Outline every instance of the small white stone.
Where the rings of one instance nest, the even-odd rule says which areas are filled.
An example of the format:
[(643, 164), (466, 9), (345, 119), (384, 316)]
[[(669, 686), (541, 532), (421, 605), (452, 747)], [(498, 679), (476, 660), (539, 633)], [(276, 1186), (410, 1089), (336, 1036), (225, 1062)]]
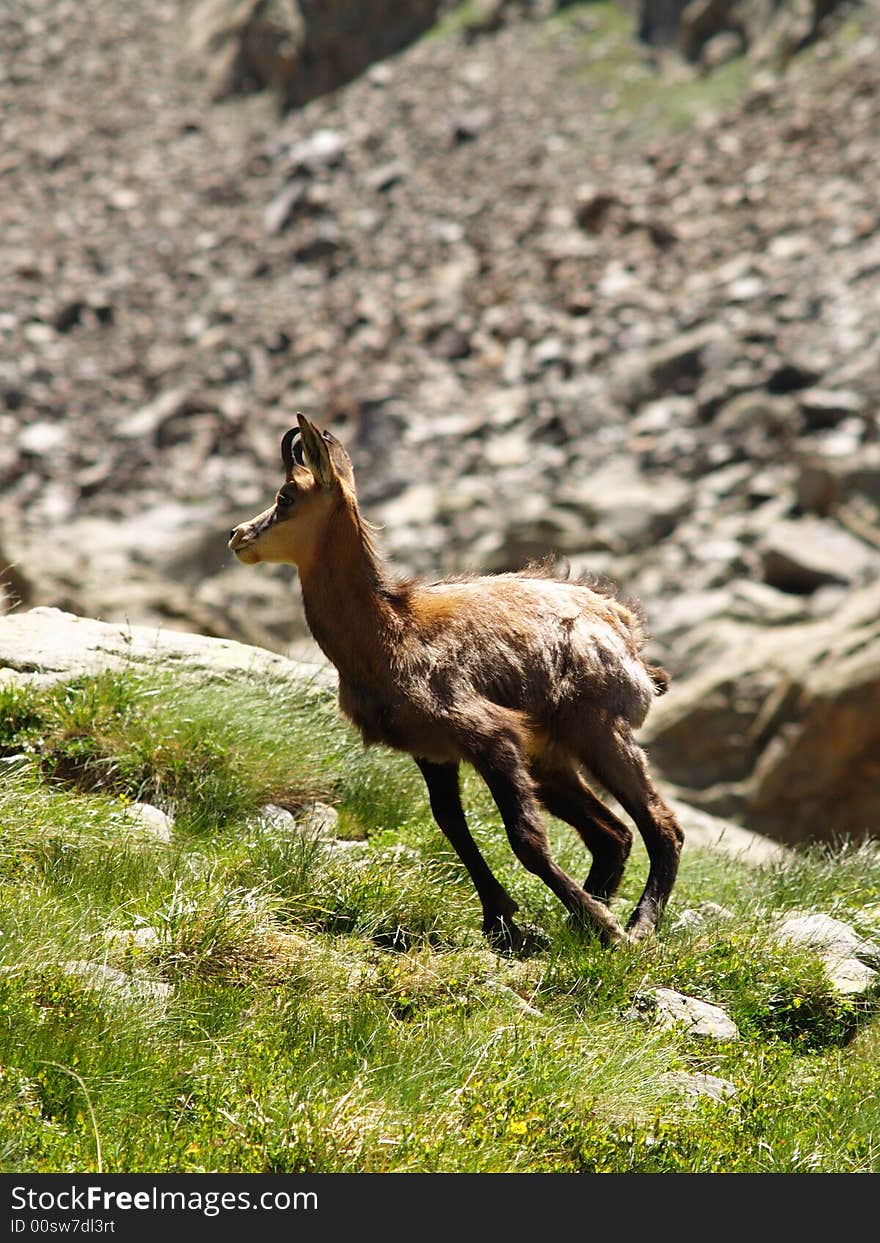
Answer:
[(656, 988), (643, 995), (656, 1001), (656, 1021), (663, 1030), (682, 1026), (689, 1035), (707, 1037), (720, 1041), (739, 1039), (739, 1033), (735, 1023), (721, 1008), (666, 988)]
[(737, 1089), (730, 1081), (704, 1073), (669, 1072), (661, 1076), (661, 1081), (679, 1090), (684, 1094), (693, 1098), (708, 1097), (715, 1100), (724, 1100), (736, 1095)]
[(847, 924), (823, 913), (792, 914), (783, 920), (776, 932), (776, 938), (781, 944), (790, 943), (816, 949), (822, 956), (838, 960), (853, 958), (880, 962), (880, 947), (862, 938)]
[(278, 805), (269, 803), (259, 808), (258, 816), (262, 826), (286, 830), (292, 830), (296, 822), (294, 817), (290, 811)]
[(165, 1002), (173, 993), (173, 986), (165, 982), (139, 979), (109, 965), (82, 960), (72, 960), (62, 964), (62, 970), (67, 974), (78, 978), (87, 986), (106, 993), (125, 1001), (136, 1001), (147, 1000)]
[(41, 421), (26, 426), (21, 432), (18, 438), (18, 446), (20, 451), (43, 457), (47, 457), (53, 454), (59, 453), (67, 447), (68, 433), (65, 427), (45, 421)]
[(335, 808), (323, 802), (315, 801), (302, 811), (297, 818), (297, 824), (301, 831), (314, 836), (326, 839), (335, 839), (339, 816)]
[(160, 809), (148, 803), (135, 802), (125, 809), (125, 819), (130, 822), (132, 830), (139, 837), (151, 838), (161, 843), (170, 843), (173, 824), (172, 820)]
[(714, 922), (726, 922), (735, 918), (734, 913), (727, 908), (717, 903), (707, 900), (699, 903), (696, 909), (688, 908), (682, 912), (671, 927), (671, 931), (691, 930), (696, 931), (704, 928)]
[(113, 947), (125, 950), (133, 948), (139, 950), (143, 950), (155, 945), (160, 941), (159, 932), (154, 928), (147, 925), (132, 929), (107, 929), (104, 934), (104, 940)]
[(332, 852), (344, 856), (356, 856), (367, 848), (367, 842), (363, 840), (353, 839), (337, 839), (332, 844)]
[(262, 827), (290, 837), (298, 833), (308, 837), (329, 841), (335, 840), (338, 823), (338, 812), (328, 804), (319, 801), (315, 801), (296, 809), (295, 813), (277, 804), (265, 804), (259, 809), (258, 816)]
[(707, 922), (705, 918), (699, 911), (692, 909), (686, 909), (679, 916), (671, 926), (669, 930), (673, 932), (686, 931), (696, 931), (705, 927)]

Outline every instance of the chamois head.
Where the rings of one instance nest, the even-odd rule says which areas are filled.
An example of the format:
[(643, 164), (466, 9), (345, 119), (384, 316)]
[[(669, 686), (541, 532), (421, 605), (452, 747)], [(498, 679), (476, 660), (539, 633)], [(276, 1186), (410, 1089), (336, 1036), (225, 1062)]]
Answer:
[(278, 491), (273, 505), (249, 521), (242, 523), (230, 532), (229, 547), (243, 563), (280, 562), (299, 565), (309, 559), (334, 511), (345, 504), (356, 506), (352, 465), (345, 448), (330, 432), (320, 430), (302, 415), (297, 414), (298, 426), (285, 433), (280, 446), (286, 481)]

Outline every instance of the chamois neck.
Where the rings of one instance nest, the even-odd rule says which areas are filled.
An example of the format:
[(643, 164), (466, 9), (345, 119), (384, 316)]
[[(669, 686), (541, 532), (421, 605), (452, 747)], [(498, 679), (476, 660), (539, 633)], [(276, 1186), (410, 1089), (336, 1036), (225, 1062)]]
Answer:
[(356, 507), (345, 504), (335, 509), (312, 556), (298, 567), (307, 623), (315, 640), (343, 678), (368, 685), (387, 678), (390, 650), (400, 629), (400, 617), (391, 602), (386, 570)]

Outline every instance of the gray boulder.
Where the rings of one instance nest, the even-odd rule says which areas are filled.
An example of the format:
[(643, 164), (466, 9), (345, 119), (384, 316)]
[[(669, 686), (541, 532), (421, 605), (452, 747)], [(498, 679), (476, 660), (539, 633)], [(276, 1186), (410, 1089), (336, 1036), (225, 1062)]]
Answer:
[(163, 1007), (173, 994), (173, 986), (165, 982), (140, 978), (108, 965), (84, 960), (71, 960), (62, 964), (63, 973), (77, 978), (88, 988), (96, 990), (111, 1003), (118, 1002), (131, 1005), (141, 1005), (146, 1002)]
[(639, 350), (622, 358), (615, 368), (612, 378), (612, 390), (616, 398), (632, 410), (645, 403), (670, 394), (692, 393), (709, 368), (721, 368), (733, 360), (734, 348), (726, 333), (710, 323), (677, 336), (645, 352)]
[(770, 527), (759, 543), (765, 582), (779, 590), (797, 593), (809, 593), (826, 584), (857, 584), (880, 571), (880, 551), (872, 548), (830, 520), (818, 518), (802, 518), (796, 521), (778, 521)]
[[(676, 798), (668, 799), (684, 831), (687, 846), (711, 850), (730, 856), (750, 867), (758, 867), (770, 864), (786, 862), (790, 857), (790, 851), (779, 843), (742, 827), (729, 820), (709, 814)], [(702, 916), (716, 915), (721, 908), (715, 911), (702, 910)]]
[(219, 100), (240, 93), (269, 87), (282, 94), (295, 71), (305, 45), (305, 24), (297, 0), (201, 0), (192, 13), (189, 22), (189, 42), (191, 51), (205, 73), (212, 99)]
[(203, 0), (192, 13), (189, 23), (189, 41), (192, 54), (205, 74), (214, 100), (265, 88), (273, 89), (285, 109), (299, 106), (350, 81), (372, 64), (401, 50), (429, 28), (437, 18), (442, 3), (438, 0), (219, 0)]
[[(615, 458), (583, 479), (571, 478), (560, 488), (557, 497), (559, 505), (573, 510), (578, 517), (577, 528), (580, 550), (600, 540), (618, 553), (651, 547), (671, 533), (689, 510), (693, 500), (692, 490), (687, 484), (670, 473), (654, 476), (646, 476), (627, 458)], [(560, 547), (561, 552), (574, 552), (576, 547)]]
[(880, 583), (853, 592), (830, 617), (800, 625), (738, 631), (740, 638), (695, 677), (674, 685), (655, 705), (642, 733), (655, 765), (689, 803), (745, 821), (750, 828), (787, 843), (879, 835), (880, 829), (880, 783), (877, 758), (880, 753)]
[(22, 571), (19, 565), (7, 556), (4, 547), (0, 544), (0, 613), (29, 603), (33, 597), (33, 588), (26, 573)]
[(655, 988), (640, 994), (636, 1001), (637, 1010), (643, 1009), (652, 1014), (655, 1022), (663, 1029), (681, 1028), (689, 1035), (724, 1041), (739, 1039), (739, 1031), (732, 1019), (719, 1007), (666, 988)]
[(688, 60), (706, 63), (705, 50), (722, 33), (736, 34), (741, 48), (748, 48), (752, 59), (783, 67), (791, 57), (819, 35), (824, 20), (839, 4), (839, 0), (640, 0), (635, 9), (640, 38), (655, 45), (677, 46)]
[(845, 995), (859, 995), (874, 988), (880, 981), (876, 968), (880, 963), (880, 946), (859, 936), (848, 924), (822, 913), (788, 915), (775, 930), (775, 938), (780, 944), (801, 946), (815, 951), (822, 960), (831, 983), (837, 991)]

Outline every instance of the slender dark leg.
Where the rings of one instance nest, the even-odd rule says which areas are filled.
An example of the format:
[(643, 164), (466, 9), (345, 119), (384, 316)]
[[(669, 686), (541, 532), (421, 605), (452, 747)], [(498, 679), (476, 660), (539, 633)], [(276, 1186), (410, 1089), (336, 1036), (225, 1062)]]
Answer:
[(574, 827), (593, 857), (592, 866), (583, 886), (587, 893), (607, 903), (618, 889), (632, 844), (632, 833), (594, 793), (576, 769), (553, 769), (534, 772), (538, 797), (550, 813)]
[(596, 932), (605, 943), (619, 942), (627, 939), (622, 927), (605, 905), (588, 894), (556, 864), (550, 853), (548, 840), (522, 750), (512, 733), (493, 736), (474, 758), (475, 767), (486, 782), (501, 813), (512, 848), (525, 867), (543, 880), (571, 913), (577, 923)]
[(517, 904), (493, 874), (483, 858), (469, 830), (460, 797), (459, 766), (453, 763), (438, 764), (417, 758), (417, 763), (427, 785), (433, 815), (436, 821), (464, 864), (474, 884), (482, 906), (484, 935), (495, 945), (501, 948), (519, 949), (523, 945), (524, 935), (511, 918), (518, 909)]
[(633, 819), (645, 842), (650, 862), (649, 874), (645, 888), (626, 926), (634, 940), (638, 940), (650, 934), (657, 925), (675, 882), (684, 835), (674, 813), (655, 788), (648, 772), (645, 755), (628, 731), (618, 731), (598, 741), (594, 739), (590, 756), (584, 756), (584, 762)]

